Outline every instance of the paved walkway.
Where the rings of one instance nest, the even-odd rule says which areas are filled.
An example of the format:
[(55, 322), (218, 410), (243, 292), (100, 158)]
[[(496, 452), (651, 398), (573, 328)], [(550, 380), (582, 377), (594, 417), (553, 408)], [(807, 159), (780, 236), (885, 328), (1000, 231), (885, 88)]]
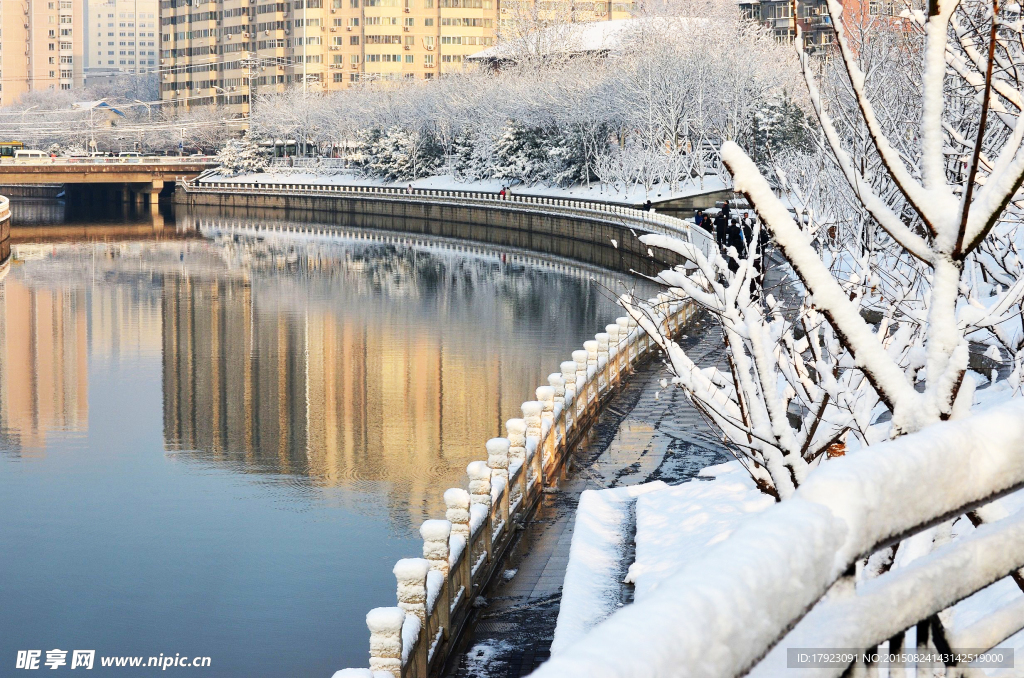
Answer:
[[(635, 484), (660, 479), (672, 484), (694, 477), (703, 467), (729, 460), (720, 443), (678, 387), (663, 388), (660, 382), (668, 376), (666, 367), (657, 359), (646, 363), (605, 408), (586, 442), (574, 453), (567, 479), (545, 494), (535, 516), (509, 558), (504, 578), (485, 592), (489, 605), (480, 612), (467, 655), (451, 675), (460, 678), (516, 678), (528, 674), (549, 657), (573, 529), (575, 512), (582, 490)], [(701, 318), (689, 331), (694, 334), (681, 342), (699, 364), (713, 364), (722, 358), (721, 336), (715, 325)], [(628, 603), (632, 588), (623, 586), (623, 604)]]

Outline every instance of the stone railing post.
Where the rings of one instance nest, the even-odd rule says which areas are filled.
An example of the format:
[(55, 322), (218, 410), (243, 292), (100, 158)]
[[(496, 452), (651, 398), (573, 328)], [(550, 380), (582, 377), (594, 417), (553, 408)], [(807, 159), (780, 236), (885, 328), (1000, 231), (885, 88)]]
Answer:
[(491, 524), (491, 471), (485, 461), (474, 461), (467, 465), (467, 473), (469, 477), (469, 487), (471, 507), (471, 513), (473, 504), (486, 508), (486, 517), (484, 523), (480, 528), (480, 537), (483, 541), (488, 563), (492, 558), (492, 538), (494, 525)]
[(619, 328), (619, 339), (620, 345), (619, 356), (620, 360), (619, 365), (620, 373), (625, 374), (629, 372), (631, 367), (631, 354), (629, 330), (629, 317), (619, 317), (615, 320)]
[[(450, 635), (450, 615), (453, 596), (457, 594), (453, 589), (449, 576), (450, 566), (450, 541), (451, 523), (446, 520), (426, 520), (421, 524), (420, 533), (424, 541), (423, 548), (423, 557), (428, 562), (430, 570), (436, 573), (435, 578), (439, 574), (443, 579), (441, 590), (437, 592), (438, 599), (434, 601), (434, 605), (442, 634), (442, 639), (448, 639)], [(430, 577), (428, 573), (428, 583)]]
[[(517, 461), (522, 468), (518, 482), (514, 487), (510, 487), (510, 508), (521, 497), (525, 497), (525, 493), (528, 486), (527, 469), (525, 464), (526, 454), (526, 422), (522, 419), (511, 419), (506, 422), (506, 436), (510, 442), (509, 459), (510, 475), (511, 479), (511, 468)], [(525, 501), (520, 506), (520, 511), (525, 507)]]
[(429, 562), (423, 558), (406, 558), (398, 561), (393, 569), (397, 582), (397, 589), (398, 607), (402, 608), (406, 613), (418, 617), (421, 623), (421, 628), (426, 629), (426, 577), (430, 567)]
[(545, 451), (542, 445), (542, 419), (543, 403), (536, 401), (528, 401), (523, 403), (521, 407), (526, 425), (526, 439), (535, 438), (537, 442), (533, 458), (527, 459), (527, 467), (531, 469), (532, 475), (540, 484), (538, 490), (544, 487), (543, 469), (545, 462)]
[(404, 610), (407, 617), (411, 615), (418, 618), (420, 626), (414, 654), (408, 658), (408, 662), (416, 664), (416, 675), (426, 676), (430, 637), (426, 606), (427, 594), (427, 574), (430, 568), (428, 561), (422, 558), (406, 558), (398, 561), (393, 569), (397, 582), (398, 607)]
[(446, 517), (451, 525), (450, 534), (462, 536), (468, 545), (470, 536), (469, 523), (470, 517), (469, 513), (470, 499), (469, 493), (460, 488), (451, 488), (444, 493), (444, 499), (447, 508)]
[(370, 649), (369, 670), (391, 673), (395, 678), (402, 678), (402, 630), (405, 619), (405, 611), (399, 607), (381, 607), (372, 609), (367, 615), (366, 622), (370, 632)]
[(542, 426), (547, 428), (548, 432), (543, 441), (544, 455), (543, 459), (551, 459), (557, 461), (556, 456), (558, 448), (558, 436), (555, 430), (554, 411), (554, 389), (550, 386), (541, 386), (536, 389), (537, 402), (540, 402), (542, 406), (541, 416)]
[[(606, 333), (599, 333), (594, 336), (597, 344), (597, 362), (600, 376), (599, 381), (600, 393), (608, 390), (611, 386), (609, 377), (610, 373), (609, 362), (609, 335)], [(602, 359), (604, 363), (603, 368), (601, 364)]]
[(450, 568), (449, 557), (450, 553), (449, 540), (452, 530), (452, 524), (447, 520), (430, 519), (425, 521), (421, 524), (420, 533), (423, 540), (423, 557), (428, 563), (431, 570), (435, 570), (447, 577)]
[(509, 439), (497, 437), (487, 441), (486, 448), (488, 456), (487, 461), (487, 465), (491, 470), (491, 478), (504, 477), (507, 488), (509, 474), (508, 470), (509, 464), (509, 455), (511, 444)]
[[(605, 329), (608, 335), (609, 353), (609, 362), (612, 363), (611, 367), (610, 378), (614, 384), (619, 384), (619, 361), (620, 343), (619, 326), (616, 324), (608, 324)], [(611, 355), (613, 348), (616, 355)]]
[(489, 508), (491, 504), (491, 471), (486, 462), (480, 461), (474, 461), (467, 465), (467, 473), (469, 476), (469, 486), (470, 500), (471, 504), (480, 504)]
[(584, 418), (589, 399), (587, 379), (587, 372), (589, 353), (587, 350), (578, 350), (572, 352), (572, 357), (577, 366), (576, 373), (577, 380), (582, 380), (576, 400), (576, 416), (578, 420)]
[(635, 363), (639, 358), (642, 348), (640, 334), (638, 324), (631, 316), (628, 320), (628, 327), (630, 334), (635, 340), (631, 342), (630, 359)]
[(565, 381), (560, 373), (553, 373), (548, 376), (548, 382), (553, 391), (553, 403), (564, 405), (565, 397)]
[(577, 418), (575, 414), (577, 406), (576, 399), (576, 393), (577, 377), (576, 372), (577, 366), (575, 361), (563, 361), (560, 365), (561, 375), (564, 381), (564, 406), (566, 410), (566, 437), (574, 426)]
[(553, 423), (554, 419), (553, 411), (554, 409), (555, 389), (551, 386), (542, 386), (537, 388), (535, 392), (537, 399), (542, 405), (542, 410), (541, 414), (542, 422), (547, 423), (550, 427)]

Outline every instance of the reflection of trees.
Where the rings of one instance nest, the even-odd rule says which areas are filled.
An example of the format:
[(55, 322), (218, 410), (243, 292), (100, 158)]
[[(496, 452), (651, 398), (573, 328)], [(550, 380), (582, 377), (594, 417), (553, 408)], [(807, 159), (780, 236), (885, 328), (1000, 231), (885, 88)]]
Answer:
[(331, 244), (294, 240), (221, 239), (225, 259), (250, 273), (246, 276), (164, 275), (163, 304), (165, 435), (168, 448), (192, 450), (202, 459), (236, 464), (246, 472), (309, 475), (316, 483), (371, 490), (385, 483), (397, 516), (408, 505), (415, 519), (440, 510), (440, 489), (458, 482), (468, 461), (482, 457), (483, 441), (501, 432), (501, 421), (519, 414), (519, 406), (584, 336), (616, 316), (614, 306), (585, 278), (462, 255), (381, 244)]

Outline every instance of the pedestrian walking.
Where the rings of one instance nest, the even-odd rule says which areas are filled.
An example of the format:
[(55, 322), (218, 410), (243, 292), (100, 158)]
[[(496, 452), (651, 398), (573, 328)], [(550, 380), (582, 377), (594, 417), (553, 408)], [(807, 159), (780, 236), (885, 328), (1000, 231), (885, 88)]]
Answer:
[(694, 209), (694, 222), (696, 226), (701, 227), (704, 219), (703, 211), (699, 209)]
[(727, 214), (724, 210), (720, 210), (714, 219), (714, 230), (716, 242), (724, 255), (727, 245), (728, 219)]
[(498, 198), (504, 200), (506, 196), (506, 190), (504, 186), (503, 186), (499, 192), (498, 196), (500, 197)]
[(644, 204), (644, 211), (648, 212), (652, 212), (653, 210), (652, 203), (650, 199), (647, 199), (645, 203)]
[(742, 227), (737, 219), (733, 218), (728, 220), (726, 236), (726, 245), (729, 249), (728, 260), (728, 267), (731, 272), (736, 273), (739, 267), (739, 259), (745, 259), (748, 251), (746, 238)]

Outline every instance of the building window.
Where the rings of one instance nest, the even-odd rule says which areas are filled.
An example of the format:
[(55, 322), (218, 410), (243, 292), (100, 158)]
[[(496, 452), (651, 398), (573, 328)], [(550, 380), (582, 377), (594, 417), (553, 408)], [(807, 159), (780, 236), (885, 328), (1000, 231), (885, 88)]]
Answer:
[(432, 18), (428, 18), (424, 19), (424, 26), (427, 27), (433, 27), (434, 25), (434, 19)]
[(359, 45), (360, 40), (359, 36), (351, 36), (350, 39), (350, 45)]

